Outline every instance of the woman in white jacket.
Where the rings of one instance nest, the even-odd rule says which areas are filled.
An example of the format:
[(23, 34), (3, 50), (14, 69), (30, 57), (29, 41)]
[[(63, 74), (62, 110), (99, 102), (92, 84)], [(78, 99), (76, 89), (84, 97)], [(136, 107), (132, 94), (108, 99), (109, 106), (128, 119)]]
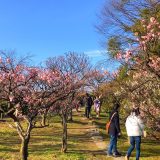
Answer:
[(130, 146), (125, 157), (125, 160), (129, 160), (129, 158), (131, 154), (135, 147), (136, 145), (136, 160), (139, 160), (140, 154), (141, 137), (143, 133), (144, 125), (142, 120), (140, 116), (140, 113), (139, 108), (133, 108), (133, 111), (132, 109), (131, 113), (127, 118), (126, 122), (125, 126), (126, 124), (127, 135), (129, 136), (130, 140)]

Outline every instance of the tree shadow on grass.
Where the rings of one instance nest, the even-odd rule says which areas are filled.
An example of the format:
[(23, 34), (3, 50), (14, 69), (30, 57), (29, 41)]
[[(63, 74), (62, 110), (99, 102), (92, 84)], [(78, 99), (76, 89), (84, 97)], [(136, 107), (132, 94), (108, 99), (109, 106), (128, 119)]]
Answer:
[(84, 138), (84, 137), (80, 135), (81, 136), (74, 136), (70, 137), (72, 136), (69, 137), (69, 141), (74, 141), (84, 143), (88, 143), (89, 142), (93, 143), (93, 142), (92, 138), (91, 140), (89, 136), (89, 138)]
[(70, 124), (73, 123), (74, 124), (75, 123), (76, 124), (87, 125), (88, 123), (87, 119), (84, 123), (84, 121), (76, 120), (71, 121), (73, 122), (69, 122)]
[(53, 152), (55, 149), (57, 151), (61, 149), (61, 144), (52, 145), (54, 144), (44, 145), (45, 144), (41, 145), (35, 145), (35, 144), (31, 146), (29, 150), (29, 151), (31, 154), (40, 155), (44, 154), (46, 152)]
[(72, 127), (69, 127), (68, 130), (73, 130), (71, 129), (76, 130), (80, 130), (78, 131), (86, 130), (86, 131), (93, 128), (95, 127), (82, 127), (84, 128), (80, 127), (75, 128), (77, 127), (70, 128)]
[(11, 146), (15, 145), (20, 144), (20, 139), (3, 139), (3, 143), (2, 141), (0, 141), (0, 145), (7, 146)]
[(106, 123), (97, 121), (92, 122), (96, 125), (101, 129), (105, 130), (106, 128)]
[(160, 141), (148, 139), (142, 139), (142, 145), (141, 143), (142, 153), (143, 158), (144, 157), (159, 156), (160, 156)]
[[(44, 153), (51, 152), (49, 153), (56, 152), (60, 152), (61, 150), (62, 144), (60, 143), (56, 144), (43, 145), (45, 144), (41, 145), (32, 145), (32, 147), (30, 147), (29, 152), (32, 154), (39, 155), (43, 155)], [(73, 144), (68, 144), (67, 147), (67, 149), (73, 150), (74, 147), (75, 149), (75, 145)]]
[(10, 152), (19, 152), (19, 150), (17, 149), (10, 148), (2, 147), (4, 148), (0, 148), (0, 152), (7, 152), (5, 153)]
[(85, 154), (99, 155), (105, 155), (107, 154), (103, 151), (105, 150), (89, 150), (75, 149), (71, 149), (73, 150), (68, 150), (67, 153), (72, 153)]

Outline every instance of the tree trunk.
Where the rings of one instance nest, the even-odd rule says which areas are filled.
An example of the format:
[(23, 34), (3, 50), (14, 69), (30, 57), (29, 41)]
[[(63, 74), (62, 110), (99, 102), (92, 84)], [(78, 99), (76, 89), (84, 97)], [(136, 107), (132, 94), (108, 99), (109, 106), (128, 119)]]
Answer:
[(69, 114), (69, 117), (68, 121), (72, 122), (73, 120), (73, 112), (71, 107), (71, 110)]
[(28, 158), (28, 146), (30, 138), (30, 134), (32, 129), (32, 124), (29, 120), (28, 122), (28, 126), (26, 131), (24, 134), (24, 131), (20, 123), (18, 121), (16, 122), (15, 123), (17, 130), (18, 133), (21, 139), (21, 143), (20, 152), (21, 160), (27, 160)]
[(21, 142), (21, 146), (20, 150), (21, 160), (27, 160), (28, 158), (28, 146), (30, 138), (30, 135), (26, 136), (28, 137), (23, 138)]
[(45, 112), (42, 116), (42, 118), (41, 125), (44, 126), (46, 125), (46, 121), (47, 115)]
[(3, 119), (3, 113), (0, 113), (1, 115), (1, 119)]
[(62, 146), (61, 151), (65, 153), (67, 150), (67, 118), (65, 113), (62, 113), (62, 125), (63, 129), (62, 142)]

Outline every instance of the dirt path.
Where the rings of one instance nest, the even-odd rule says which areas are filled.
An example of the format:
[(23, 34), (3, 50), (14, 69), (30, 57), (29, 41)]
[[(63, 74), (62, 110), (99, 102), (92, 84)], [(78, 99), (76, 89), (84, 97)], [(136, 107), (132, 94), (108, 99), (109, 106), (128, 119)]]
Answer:
[[(92, 160), (124, 160), (124, 157), (116, 157), (118, 158), (111, 157), (107, 157), (106, 148), (108, 148), (108, 145), (106, 141), (105, 142), (102, 136), (101, 136), (99, 131), (100, 131), (99, 127), (96, 125), (94, 123), (92, 119), (88, 120), (88, 119), (84, 117), (82, 112), (74, 112), (74, 114), (78, 116), (81, 124), (84, 124), (79, 126), (81, 127), (80, 132), (79, 131), (74, 130), (74, 133), (79, 132), (80, 135), (82, 132), (82, 137), (81, 137), (84, 141), (87, 146), (87, 152), (93, 155)], [(85, 152), (85, 145), (83, 148)], [(72, 129), (71, 127), (70, 129)], [(72, 133), (72, 130), (71, 131)]]

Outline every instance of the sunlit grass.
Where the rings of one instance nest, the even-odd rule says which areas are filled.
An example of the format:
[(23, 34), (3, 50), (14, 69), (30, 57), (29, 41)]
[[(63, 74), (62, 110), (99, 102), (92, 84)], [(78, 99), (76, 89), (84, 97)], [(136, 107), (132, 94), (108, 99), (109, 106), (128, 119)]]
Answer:
[[(89, 128), (88, 121), (87, 119), (83, 119), (82, 115), (85, 111), (83, 109), (80, 113), (80, 117), (76, 112), (73, 118), (73, 122), (68, 122), (68, 149), (66, 154), (60, 152), (61, 148), (61, 142), (62, 130), (61, 121), (58, 116), (54, 117), (50, 120), (50, 124), (49, 127), (43, 128), (34, 129), (31, 133), (31, 139), (29, 145), (29, 160), (113, 160), (113, 158), (108, 158), (105, 153), (97, 148), (95, 144), (87, 133)], [(16, 130), (9, 128), (7, 124), (3, 122), (0, 122), (0, 160), (20, 160), (19, 152), (20, 144), (20, 140), (17, 134)], [(148, 137), (148, 138), (142, 140), (141, 156), (141, 160), (160, 160), (160, 142), (152, 140)], [(102, 136), (107, 145), (110, 136), (106, 135), (105, 126), (107, 118), (107, 113), (102, 113), (100, 118), (97, 119), (94, 112), (92, 112), (92, 120), (95, 125), (99, 127), (101, 136)], [(124, 126), (121, 123), (123, 134), (118, 142), (118, 149), (124, 156), (129, 146)], [(131, 160), (135, 160), (135, 153), (134, 151)]]

